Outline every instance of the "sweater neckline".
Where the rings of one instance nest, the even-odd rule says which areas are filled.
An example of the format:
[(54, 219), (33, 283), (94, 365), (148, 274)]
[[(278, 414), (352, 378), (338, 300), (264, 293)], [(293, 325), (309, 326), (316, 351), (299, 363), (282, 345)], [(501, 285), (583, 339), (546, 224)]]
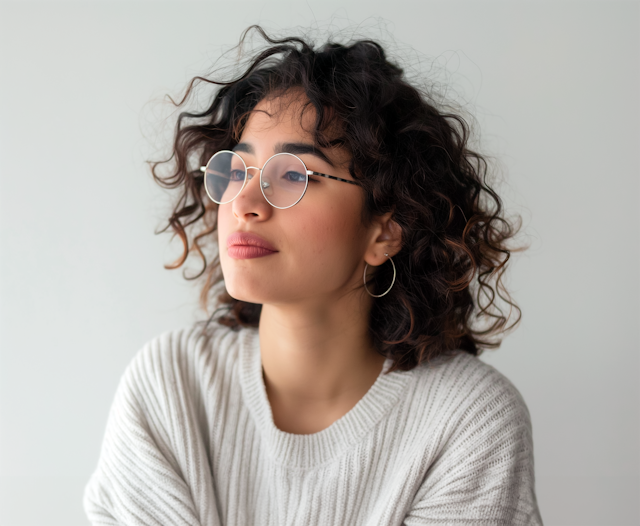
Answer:
[(295, 434), (282, 431), (275, 425), (263, 378), (258, 329), (244, 328), (240, 337), (240, 373), (242, 388), (246, 402), (269, 453), (276, 462), (293, 468), (307, 468), (328, 462), (337, 457), (371, 431), (398, 401), (414, 371), (403, 372), (397, 371), (388, 374), (384, 374), (392, 365), (392, 359), (386, 359), (380, 374), (372, 386), (350, 411), (323, 430), (310, 434)]

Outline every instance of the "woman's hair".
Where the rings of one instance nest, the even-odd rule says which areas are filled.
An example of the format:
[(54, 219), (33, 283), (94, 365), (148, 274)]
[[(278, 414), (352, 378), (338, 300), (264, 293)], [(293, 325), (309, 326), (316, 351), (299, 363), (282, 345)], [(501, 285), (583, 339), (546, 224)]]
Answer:
[[(394, 360), (392, 370), (409, 370), (425, 361), (460, 350), (476, 355), (484, 348), (499, 346), (501, 333), (516, 324), (521, 314), (501, 281), (510, 255), (507, 243), (518, 229), (504, 217), (501, 199), (486, 181), (488, 166), (486, 158), (469, 149), (470, 127), (460, 115), (439, 110), (428, 92), (424, 92), (407, 82), (402, 69), (388, 59), (381, 45), (371, 40), (354, 41), (346, 45), (329, 42), (318, 48), (303, 38), (272, 39), (260, 27), (252, 26), (265, 39), (266, 47), (254, 57), (245, 71), (229, 82), (195, 76), (178, 106), (183, 105), (196, 85), (204, 82), (216, 88), (205, 110), (198, 112), (182, 112), (178, 118), (171, 158), (151, 164), (153, 176), (163, 187), (180, 189), (180, 195), (167, 224), (183, 241), (182, 257), (166, 268), (180, 268), (194, 251), (203, 261), (202, 271), (191, 279), (203, 277), (201, 300), (205, 310), (211, 303), (213, 291), (223, 279), (216, 250), (207, 263), (206, 244), (216, 244), (217, 205), (207, 198), (200, 168), (217, 150), (234, 148), (253, 108), (263, 99), (283, 95), (289, 90), (302, 90), (316, 113), (313, 136), (318, 147), (345, 147), (351, 156), (349, 173), (364, 189), (363, 223), (391, 211), (391, 217), (402, 229), (402, 247), (393, 258), (398, 274), (390, 293), (374, 300), (369, 321), (369, 330), (378, 352)], [(229, 308), (217, 322), (233, 327), (258, 325), (262, 305), (236, 300), (224, 290), (216, 300)], [(386, 290), (392, 280), (393, 265), (385, 264), (377, 268), (367, 287), (374, 291)], [(170, 172), (162, 176), (157, 168), (169, 162)], [(517, 313), (515, 323), (507, 325), (512, 309)]]

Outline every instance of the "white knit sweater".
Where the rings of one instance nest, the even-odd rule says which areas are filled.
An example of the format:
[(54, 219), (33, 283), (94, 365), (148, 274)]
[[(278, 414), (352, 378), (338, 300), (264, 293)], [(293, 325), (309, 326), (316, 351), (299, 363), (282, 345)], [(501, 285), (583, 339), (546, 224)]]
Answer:
[[(93, 525), (199, 525), (203, 526), (292, 525), (372, 526), (411, 525), (541, 525), (535, 494), (530, 418), (524, 401), (512, 384), (492, 367), (463, 352), (449, 360), (405, 372), (381, 374), (367, 393), (347, 414), (322, 431), (307, 435), (288, 434), (275, 427), (263, 380), (257, 329), (232, 330), (216, 324), (204, 334), (200, 326), (166, 333), (148, 343), (135, 357), (122, 376), (109, 416), (98, 465), (84, 492), (84, 508)], [(387, 371), (392, 361), (386, 360), (382, 373)]]

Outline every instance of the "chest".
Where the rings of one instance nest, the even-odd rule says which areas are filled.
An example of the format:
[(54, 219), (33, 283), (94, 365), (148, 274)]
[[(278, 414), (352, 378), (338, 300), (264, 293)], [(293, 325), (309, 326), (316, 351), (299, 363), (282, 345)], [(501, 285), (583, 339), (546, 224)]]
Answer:
[(258, 443), (245, 448), (227, 449), (223, 455), (219, 455), (213, 467), (214, 487), (222, 523), (228, 525), (253, 525), (348, 524), (354, 526), (400, 526), (425, 476), (425, 460), (391, 450), (388, 444), (373, 444), (369, 440), (329, 464), (309, 469), (294, 469), (280, 465)]

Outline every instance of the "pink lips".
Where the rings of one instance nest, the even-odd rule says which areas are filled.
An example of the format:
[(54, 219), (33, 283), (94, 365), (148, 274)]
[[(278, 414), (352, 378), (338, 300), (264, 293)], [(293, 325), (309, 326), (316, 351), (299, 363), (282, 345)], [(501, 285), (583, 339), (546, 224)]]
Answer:
[(255, 234), (244, 232), (233, 232), (227, 239), (228, 252), (229, 256), (235, 259), (248, 259), (262, 257), (279, 252), (274, 247), (265, 240)]

